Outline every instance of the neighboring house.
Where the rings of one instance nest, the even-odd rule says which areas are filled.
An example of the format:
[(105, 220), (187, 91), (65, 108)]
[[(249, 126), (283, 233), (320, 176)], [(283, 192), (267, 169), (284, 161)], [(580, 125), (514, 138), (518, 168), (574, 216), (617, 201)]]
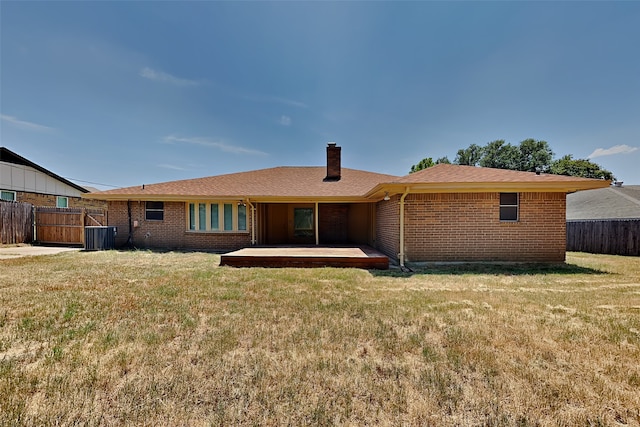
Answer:
[(571, 194), (567, 198), (567, 220), (585, 220), (608, 219), (640, 219), (640, 185), (625, 185), (618, 183), (617, 185)]
[(566, 193), (608, 186), (608, 182), (582, 178), (442, 164), (402, 177), (341, 168), (341, 148), (330, 142), (327, 148), (327, 167), (282, 167), (118, 189), (96, 193), (91, 196), (108, 202), (108, 225), (118, 227), (118, 244), (130, 243), (139, 247), (187, 248), (227, 251), (255, 245), (307, 245), (340, 244), (370, 245), (401, 263), (427, 261), (525, 261), (564, 262), (566, 229), (565, 215)]
[(633, 185), (625, 186), (618, 181), (614, 186), (571, 194), (567, 198), (567, 250), (633, 256), (640, 256), (640, 185)]
[(4, 147), (0, 147), (0, 199), (6, 201), (14, 201), (28, 203), (36, 206), (57, 207), (77, 207), (106, 208), (106, 203), (83, 198), (81, 197), (90, 191), (66, 179), (23, 157)]

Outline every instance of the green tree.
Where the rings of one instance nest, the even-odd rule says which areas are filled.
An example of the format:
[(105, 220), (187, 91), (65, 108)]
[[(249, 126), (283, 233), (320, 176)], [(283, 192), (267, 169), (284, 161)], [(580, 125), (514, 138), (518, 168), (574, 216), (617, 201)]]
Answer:
[(551, 165), (553, 156), (553, 152), (546, 141), (537, 141), (533, 139), (526, 139), (519, 144), (518, 148), (520, 153), (518, 162), (517, 169), (521, 171), (527, 171), (534, 172), (534, 171), (549, 172)]
[(410, 173), (412, 173), (434, 166), (435, 164), (432, 158), (428, 157), (423, 159), (415, 165), (411, 165)]
[(585, 159), (573, 159), (573, 155), (566, 155), (552, 162), (550, 168), (550, 172), (554, 174), (590, 178), (611, 180), (615, 180), (615, 178), (611, 172), (600, 167), (602, 166)]
[[(502, 140), (497, 140), (487, 143), (484, 147), (473, 143), (467, 148), (458, 150), (453, 163), (455, 164), (534, 172), (535, 171), (564, 175), (611, 180), (616, 180), (611, 171), (600, 168), (602, 166), (585, 159), (573, 159), (573, 155), (567, 155), (557, 160), (553, 160), (554, 153), (546, 141), (529, 138), (521, 141), (519, 145), (515, 146)], [(411, 166), (411, 173), (442, 163), (450, 163), (446, 156), (438, 159), (434, 162), (431, 157), (425, 158), (415, 165)]]
[(410, 173), (413, 173), (433, 166), (442, 163), (446, 164), (450, 164), (449, 158), (445, 156), (439, 158), (434, 162), (432, 158), (430, 157), (422, 159), (418, 164), (411, 166)]
[(483, 154), (479, 162), (479, 166), (493, 168), (517, 170), (520, 158), (520, 152), (518, 148), (502, 140), (497, 140), (489, 143), (483, 148)]
[(467, 149), (459, 149), (454, 160), (454, 164), (463, 165), (476, 166), (478, 165), (483, 153), (483, 148), (475, 144), (471, 144)]

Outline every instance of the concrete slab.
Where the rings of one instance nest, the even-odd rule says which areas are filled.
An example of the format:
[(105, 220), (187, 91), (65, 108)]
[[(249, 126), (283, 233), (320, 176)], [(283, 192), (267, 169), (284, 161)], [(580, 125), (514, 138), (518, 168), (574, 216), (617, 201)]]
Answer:
[(22, 245), (18, 246), (0, 246), (0, 260), (31, 256), (52, 255), (65, 252), (82, 250), (82, 248), (56, 247), (52, 247)]

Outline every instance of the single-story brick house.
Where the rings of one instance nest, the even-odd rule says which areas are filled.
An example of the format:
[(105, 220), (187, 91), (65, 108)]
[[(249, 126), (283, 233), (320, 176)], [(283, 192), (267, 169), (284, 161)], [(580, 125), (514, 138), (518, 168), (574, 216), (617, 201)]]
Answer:
[(330, 142), (327, 148), (327, 167), (280, 167), (230, 174), (110, 190), (89, 195), (108, 202), (109, 225), (118, 227), (118, 244), (131, 243), (138, 247), (188, 248), (228, 251), (256, 245), (308, 245), (341, 244), (369, 245), (401, 263), (432, 261), (523, 261), (562, 262), (565, 258), (566, 226), (566, 193), (609, 186), (608, 181), (544, 174), (442, 164), (402, 177), (350, 169), (341, 167), (341, 148)]
[(82, 198), (82, 195), (87, 194), (90, 190), (74, 183), (23, 157), (5, 147), (0, 147), (0, 200), (16, 202), (29, 203), (35, 206), (66, 208), (107, 208), (105, 203), (87, 198)]

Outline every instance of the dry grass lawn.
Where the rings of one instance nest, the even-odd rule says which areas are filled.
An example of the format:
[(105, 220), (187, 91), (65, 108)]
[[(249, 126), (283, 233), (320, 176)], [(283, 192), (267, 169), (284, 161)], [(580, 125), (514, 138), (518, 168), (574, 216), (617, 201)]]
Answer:
[(394, 425), (507, 426), (640, 425), (640, 259), (570, 253), (564, 266), (488, 266), (484, 265), (437, 267), (409, 274), (348, 269), (237, 269), (218, 266), (219, 256), (203, 253), (104, 252), (75, 253), (0, 261), (0, 425)]

